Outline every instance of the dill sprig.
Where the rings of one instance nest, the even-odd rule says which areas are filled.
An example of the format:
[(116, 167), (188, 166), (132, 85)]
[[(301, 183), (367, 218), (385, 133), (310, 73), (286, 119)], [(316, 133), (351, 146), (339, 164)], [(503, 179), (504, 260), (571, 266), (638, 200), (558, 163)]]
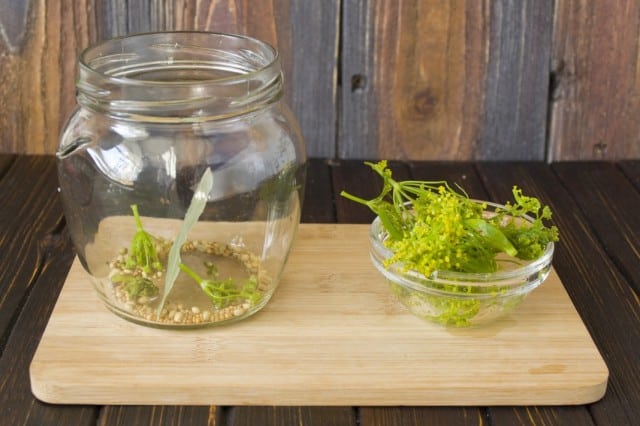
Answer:
[(137, 205), (130, 205), (133, 213), (136, 225), (136, 231), (130, 245), (128, 256), (125, 263), (127, 267), (132, 269), (139, 268), (146, 273), (150, 274), (157, 271), (161, 271), (163, 267), (159, 259), (155, 244), (155, 238), (144, 229), (142, 224)]
[(254, 305), (260, 300), (261, 295), (257, 288), (258, 282), (256, 275), (251, 275), (241, 287), (237, 286), (232, 278), (220, 279), (216, 270), (211, 270), (207, 264), (208, 274), (214, 275), (205, 279), (200, 276), (193, 270), (185, 264), (180, 263), (180, 269), (197, 282), (203, 291), (212, 301), (219, 310), (233, 303), (246, 301)]
[[(343, 191), (341, 195), (355, 202), (365, 205), (377, 214), (388, 234), (384, 244), (394, 253), (387, 261), (387, 266), (398, 262), (403, 264), (404, 268), (414, 270), (428, 276), (438, 270), (479, 273), (494, 272), (499, 268), (495, 256), (500, 252), (522, 260), (536, 259), (543, 253), (549, 242), (558, 241), (558, 229), (554, 226), (547, 226), (543, 221), (551, 219), (551, 209), (547, 206), (543, 207), (537, 198), (523, 195), (517, 186), (513, 187), (514, 200), (497, 209), (492, 214), (487, 214), (487, 204), (470, 199), (460, 186), (453, 187), (445, 181), (394, 180), (385, 160), (375, 163), (366, 162), (383, 180), (383, 188), (377, 197), (366, 200)], [(522, 219), (526, 216), (533, 217), (533, 223)]]

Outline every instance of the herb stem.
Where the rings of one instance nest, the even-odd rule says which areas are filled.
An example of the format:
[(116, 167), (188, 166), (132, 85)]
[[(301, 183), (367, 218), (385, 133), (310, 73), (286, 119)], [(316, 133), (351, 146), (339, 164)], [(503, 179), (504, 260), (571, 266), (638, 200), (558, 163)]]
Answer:
[(352, 201), (365, 205), (369, 205), (370, 203), (369, 201), (351, 194), (347, 193), (346, 191), (342, 191), (340, 195)]
[(200, 284), (202, 283), (203, 279), (194, 271), (185, 264), (180, 262), (179, 267), (179, 268), (193, 279)]
[(143, 227), (139, 213), (138, 208), (139, 207), (135, 204), (131, 205), (131, 207), (133, 212), (135, 221), (136, 223), (137, 229), (141, 230)]

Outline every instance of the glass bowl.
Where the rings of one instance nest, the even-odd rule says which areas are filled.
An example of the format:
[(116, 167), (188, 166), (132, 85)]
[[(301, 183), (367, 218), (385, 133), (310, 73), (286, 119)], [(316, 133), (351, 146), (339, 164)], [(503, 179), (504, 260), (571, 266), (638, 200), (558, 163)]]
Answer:
[[(384, 262), (394, 254), (384, 244), (387, 234), (379, 217), (375, 218), (370, 229), (370, 253), (373, 264), (387, 280), (394, 295), (412, 314), (438, 324), (455, 327), (469, 327), (488, 323), (508, 314), (549, 276), (554, 249), (554, 243), (549, 243), (540, 258), (528, 261), (504, 257), (498, 258), (499, 270), (491, 273), (471, 273), (448, 271), (436, 271), (428, 277), (413, 270), (406, 270), (400, 262), (386, 266)], [(503, 207), (497, 204), (486, 203), (488, 207)]]

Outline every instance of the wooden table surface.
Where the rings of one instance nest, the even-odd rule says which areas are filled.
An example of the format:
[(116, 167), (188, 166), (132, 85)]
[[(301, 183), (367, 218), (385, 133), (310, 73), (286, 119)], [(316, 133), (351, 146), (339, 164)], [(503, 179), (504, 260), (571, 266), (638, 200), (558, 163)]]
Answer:
[[(37, 425), (360, 425), (637, 425), (640, 418), (640, 212), (640, 161), (577, 163), (391, 163), (397, 178), (444, 179), (460, 183), (472, 197), (502, 202), (509, 199), (512, 185), (516, 184), (550, 205), (562, 236), (554, 258), (554, 266), (608, 366), (610, 374), (607, 392), (601, 400), (584, 406), (500, 407), (342, 407), (117, 406), (49, 405), (36, 400), (30, 391), (29, 366), (74, 256), (58, 196), (55, 160), (52, 156), (0, 156), (0, 352), (0, 424)], [(368, 223), (373, 213), (336, 195), (343, 189), (366, 196), (375, 194), (379, 188), (369, 169), (359, 161), (328, 161), (316, 159), (310, 161), (303, 221), (311, 223)]]

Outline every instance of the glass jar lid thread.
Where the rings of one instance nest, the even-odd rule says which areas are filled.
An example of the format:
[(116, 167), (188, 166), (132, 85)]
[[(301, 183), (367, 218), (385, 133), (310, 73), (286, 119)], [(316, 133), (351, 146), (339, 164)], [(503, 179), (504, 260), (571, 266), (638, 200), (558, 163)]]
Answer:
[(167, 122), (195, 122), (224, 119), (262, 109), (282, 97), (283, 78), (276, 50), (267, 44), (253, 38), (213, 33), (174, 32), (170, 33), (149, 33), (115, 39), (88, 49), (82, 53), (79, 66), (78, 91), (78, 101), (82, 106), (124, 119)]

